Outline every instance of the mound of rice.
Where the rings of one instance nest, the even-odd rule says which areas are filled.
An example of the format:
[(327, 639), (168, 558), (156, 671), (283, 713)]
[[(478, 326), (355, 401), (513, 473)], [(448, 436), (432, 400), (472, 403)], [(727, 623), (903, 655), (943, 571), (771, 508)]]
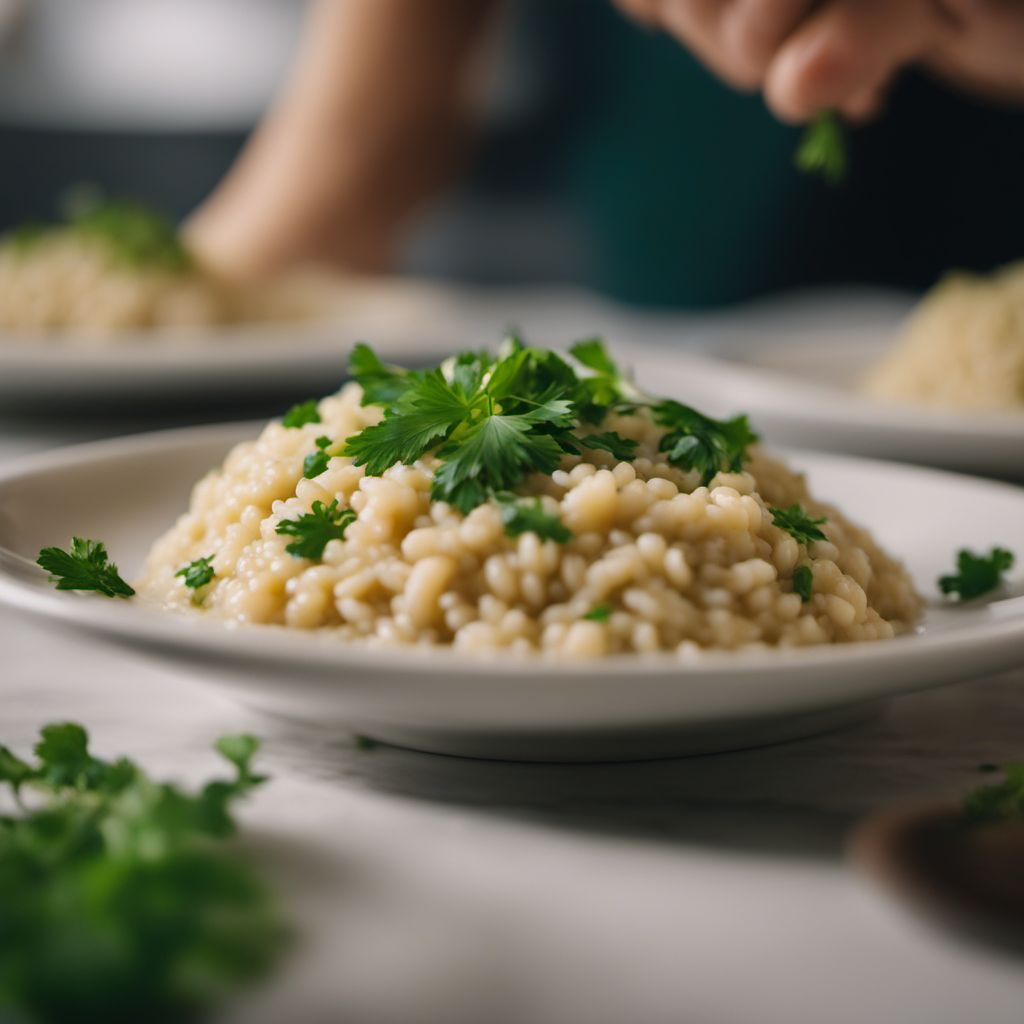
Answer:
[(310, 314), (306, 298), (290, 288), (245, 287), (221, 279), (199, 267), (173, 271), (157, 266), (129, 266), (117, 261), (103, 242), (69, 232), (55, 231), (24, 249), (12, 244), (0, 245), (0, 329), (9, 330), (14, 338), (73, 330), (91, 332), (115, 341), (118, 332), (157, 327), (201, 327), (234, 323), (302, 319)]
[(988, 277), (959, 274), (947, 278), (924, 299), (909, 321), (899, 342), (871, 374), (865, 386), (868, 393), (878, 397), (967, 410), (1018, 410), (1024, 407), (1024, 264), (1016, 264)]
[[(888, 639), (913, 625), (921, 603), (905, 570), (839, 512), (808, 497), (803, 478), (755, 448), (743, 473), (719, 473), (708, 486), (669, 464), (657, 449), (662, 432), (645, 413), (612, 416), (605, 426), (641, 443), (633, 463), (619, 462), (604, 451), (565, 457), (559, 471), (529, 478), (521, 493), (536, 495), (574, 534), (565, 545), (530, 534), (507, 537), (498, 506), (487, 502), (466, 515), (429, 498), (434, 457), (369, 478), (346, 457), (334, 457), (319, 477), (303, 479), (303, 460), (320, 434), (346, 438), (379, 419), (379, 410), (360, 407), (361, 390), (354, 383), (318, 404), (322, 422), (292, 429), (273, 421), (257, 440), (237, 446), (194, 490), (190, 509), (151, 551), (138, 592), (166, 608), (242, 623), (269, 623), (294, 629), (331, 631), (340, 641), (378, 646), (449, 645), (464, 651), (505, 649), (585, 658), (613, 653), (808, 645)], [(330, 540), (319, 563), (289, 554), (275, 526), (336, 498), (359, 514), (342, 540)], [(769, 508), (796, 504), (827, 519), (825, 540), (804, 548), (773, 523)], [(214, 555), (215, 578), (194, 595), (174, 573), (193, 559)], [(806, 604), (792, 586), (797, 564), (810, 565), (814, 592)]]

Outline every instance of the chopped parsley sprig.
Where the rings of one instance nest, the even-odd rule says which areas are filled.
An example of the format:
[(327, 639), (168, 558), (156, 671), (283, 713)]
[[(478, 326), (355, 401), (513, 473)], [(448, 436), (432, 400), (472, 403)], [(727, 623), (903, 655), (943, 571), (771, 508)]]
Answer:
[(719, 471), (736, 472), (741, 470), (748, 448), (758, 440), (745, 414), (723, 421), (711, 418), (686, 405), (673, 400), (665, 400), (654, 405), (652, 411), (657, 424), (667, 429), (658, 447), (666, 454), (670, 462), (682, 469), (701, 473), (702, 484), (708, 484)]
[(959, 551), (957, 558), (957, 570), (955, 574), (942, 576), (938, 581), (939, 588), (944, 595), (958, 594), (960, 601), (967, 601), (997, 589), (1003, 584), (1003, 575), (1013, 567), (1015, 560), (1013, 553), (1000, 547), (994, 547), (988, 556), (978, 556), (966, 549)]
[(574, 537), (570, 529), (557, 517), (546, 512), (541, 498), (519, 498), (513, 494), (501, 493), (495, 499), (499, 506), (506, 534), (512, 537), (517, 537), (525, 533), (533, 533), (544, 540), (552, 540), (561, 544), (567, 543)]
[(433, 479), (431, 498), (451, 504), (464, 513), (502, 493), (516, 490), (531, 473), (552, 473), (565, 453), (577, 454), (584, 448), (607, 450), (617, 459), (632, 460), (639, 444), (612, 431), (587, 433), (581, 426), (600, 427), (611, 413), (631, 413), (639, 407), (649, 407), (657, 423), (668, 429), (662, 447), (671, 463), (684, 470), (697, 470), (706, 484), (717, 472), (741, 470), (748, 447), (757, 439), (744, 416), (719, 422), (677, 402), (653, 400), (643, 395), (618, 368), (598, 338), (574, 344), (569, 353), (584, 369), (583, 374), (554, 352), (526, 346), (518, 338), (509, 338), (495, 357), (485, 352), (463, 352), (430, 371), (406, 371), (385, 365), (367, 345), (356, 346), (348, 370), (363, 389), (363, 403), (382, 406), (383, 420), (346, 439), (342, 452), (372, 476), (380, 475), (397, 463), (412, 464), (431, 452), (440, 462)]
[(348, 508), (340, 508), (336, 497), (328, 506), (318, 500), (313, 502), (310, 512), (293, 519), (285, 519), (278, 523), (275, 532), (279, 535), (295, 538), (285, 549), (290, 555), (314, 560), (322, 558), (325, 547), (331, 540), (344, 538), (347, 529), (357, 518), (355, 511)]
[(195, 559), (175, 572), (175, 577), (180, 577), (187, 588), (196, 590), (207, 585), (213, 580), (215, 573), (212, 562), (215, 555), (211, 555)]
[(806, 604), (811, 600), (813, 589), (813, 572), (810, 566), (806, 564), (801, 564), (794, 570), (792, 578), (794, 592), (800, 596), (802, 602)]
[(800, 544), (808, 545), (814, 542), (827, 540), (825, 533), (820, 529), (821, 525), (827, 522), (827, 517), (811, 517), (799, 504), (794, 504), (785, 509), (775, 508), (769, 509), (774, 525), (786, 532)]
[(0, 818), (0, 1019), (48, 1022), (81, 1021), (178, 1021), (205, 1018), (232, 990), (266, 972), (278, 954), (286, 933), (263, 881), (222, 841), (235, 835), (232, 807), (265, 779), (251, 769), (259, 742), (249, 735), (222, 736), (215, 748), (232, 766), (231, 776), (210, 781), (196, 791), (154, 780), (130, 759), (103, 760), (90, 753), (86, 730), (71, 722), (44, 726), (33, 758), (23, 758), (0, 745), (0, 782), (11, 789), (17, 810)]
[(333, 443), (329, 436), (323, 435), (315, 439), (315, 450), (306, 456), (303, 463), (303, 478), (314, 478), (327, 470), (332, 455), (329, 450)]
[(318, 400), (310, 399), (294, 405), (285, 413), (282, 419), (282, 425), (287, 428), (296, 429), (308, 424), (321, 422), (321, 417), (318, 408)]
[(73, 537), (70, 550), (53, 547), (42, 548), (37, 558), (37, 563), (50, 574), (49, 579), (56, 584), (56, 589), (74, 591), (94, 591), (111, 598), (131, 598), (136, 592), (120, 575), (117, 566), (109, 560), (105, 545), (98, 541)]

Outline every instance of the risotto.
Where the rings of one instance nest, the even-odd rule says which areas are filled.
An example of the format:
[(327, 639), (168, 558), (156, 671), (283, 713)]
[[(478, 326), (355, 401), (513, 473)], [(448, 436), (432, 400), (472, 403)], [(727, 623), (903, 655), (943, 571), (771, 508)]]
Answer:
[(961, 274), (950, 276), (928, 295), (911, 318), (899, 342), (873, 372), (866, 382), (867, 393), (880, 397), (966, 410), (1020, 410), (1024, 405), (1024, 263), (1008, 267), (990, 277)]
[(75, 330), (81, 336), (114, 340), (133, 329), (168, 327), (200, 327), (246, 322), (302, 319), (312, 313), (309, 297), (296, 283), (255, 288), (225, 280), (194, 261), (180, 240), (174, 227), (146, 209), (128, 203), (105, 204), (83, 213), (66, 225), (24, 228), (0, 242), (0, 328), (12, 332), (10, 337), (28, 339), (46, 334), (69, 336)]
[[(752, 445), (738, 460), (721, 446), (717, 452), (729, 465), (706, 465), (718, 435), (753, 443), (742, 418), (720, 424), (674, 403), (652, 405), (622, 393), (610, 375), (590, 377), (573, 410), (591, 402), (589, 422), (565, 412), (574, 439), (539, 473), (525, 467), (514, 494), (480, 488), (506, 453), (493, 453), (463, 490), (436, 493), (454, 477), (461, 429), (467, 446), (487, 428), (471, 414), (440, 443), (383, 467), (366, 453), (369, 442), (392, 437), (414, 413), (426, 417), (435, 406), (387, 395), (388, 378), (369, 372), (331, 397), (299, 406), (230, 453), (223, 464), (196, 485), (188, 512), (151, 548), (139, 592), (167, 609), (245, 624), (274, 624), (292, 629), (326, 631), (347, 643), (387, 646), (444, 645), (463, 651), (506, 650), (578, 657), (623, 653), (809, 645), (888, 639), (915, 623), (921, 603), (904, 568), (840, 512), (811, 498), (802, 477)], [(441, 371), (407, 375), (419, 382), (460, 395), (460, 365), (448, 363)], [(478, 394), (503, 370), (485, 363)], [(671, 413), (692, 432), (665, 425)]]

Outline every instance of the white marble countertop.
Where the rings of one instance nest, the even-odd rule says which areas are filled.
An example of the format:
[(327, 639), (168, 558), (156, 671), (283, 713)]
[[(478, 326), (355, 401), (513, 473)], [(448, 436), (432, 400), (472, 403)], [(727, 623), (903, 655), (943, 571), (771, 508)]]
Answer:
[[(895, 803), (956, 795), (976, 783), (976, 765), (1024, 756), (1024, 672), (893, 701), (879, 716), (854, 730), (775, 748), (693, 759), (617, 765), (548, 766), (464, 761), (384, 748), (358, 749), (351, 737), (317, 735), (240, 710), (190, 677), (48, 630), (0, 610), (0, 742), (24, 750), (47, 721), (74, 719), (90, 728), (98, 754), (136, 756), (156, 773), (198, 779), (216, 766), (209, 744), (222, 732), (249, 730), (266, 738), (261, 764), (274, 778), (243, 810), (248, 845), (265, 864), (298, 933), (297, 946), (273, 980), (227, 1013), (230, 1020), (530, 1024), (670, 1024), (860, 1024), (867, 1020), (905, 1024), (1020, 1024), (1024, 1000), (1022, 964), (934, 930), (886, 901), (843, 861), (844, 835), (863, 813)], [(75, 438), (124, 431), (124, 425), (20, 426), (0, 419), (0, 460)]]

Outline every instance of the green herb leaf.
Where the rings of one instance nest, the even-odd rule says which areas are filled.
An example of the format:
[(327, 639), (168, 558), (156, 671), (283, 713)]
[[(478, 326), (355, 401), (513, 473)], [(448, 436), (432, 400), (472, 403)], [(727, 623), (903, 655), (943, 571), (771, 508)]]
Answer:
[(207, 585), (213, 580), (215, 573), (212, 565), (214, 555), (198, 558), (179, 569), (174, 576), (183, 578), (184, 584), (187, 588), (195, 590)]
[(825, 533), (819, 527), (827, 521), (827, 517), (810, 517), (800, 505), (795, 504), (786, 509), (768, 508), (772, 516), (774, 525), (788, 533), (799, 543), (808, 545), (816, 541), (823, 541), (827, 540)]
[(361, 386), (363, 393), (361, 405), (390, 405), (400, 397), (416, 376), (402, 369), (384, 364), (370, 347), (362, 342), (353, 347), (348, 364), (348, 374)]
[(958, 593), (960, 601), (966, 601), (992, 591), (1000, 587), (1003, 582), (1003, 575), (1013, 567), (1015, 560), (1014, 555), (1008, 550), (996, 546), (987, 557), (975, 555), (967, 550), (961, 550), (957, 557), (957, 574), (940, 577), (938, 584), (942, 594)]
[(108, 561), (107, 550), (102, 542), (73, 537), (70, 552), (54, 547), (43, 548), (38, 555), (37, 564), (50, 574), (50, 581), (55, 583), (58, 590), (95, 591), (109, 597), (129, 598), (135, 594), (134, 589), (121, 578), (116, 565)]
[(825, 181), (834, 186), (841, 184), (846, 177), (848, 160), (846, 138), (843, 125), (835, 111), (826, 110), (806, 127), (795, 156), (796, 166), (805, 173), (820, 175)]
[(608, 604), (600, 604), (584, 615), (583, 620), (604, 623), (609, 620), (613, 612), (612, 607)]
[(318, 403), (316, 399), (311, 399), (294, 405), (285, 413), (282, 419), (282, 425), (287, 428), (298, 428), (311, 423), (321, 423), (321, 418), (318, 408)]
[(470, 417), (471, 409), (465, 398), (454, 391), (438, 369), (416, 378), (388, 410), (379, 424), (366, 428), (346, 441), (343, 454), (352, 457), (356, 465), (365, 465), (367, 475), (378, 476), (397, 463), (411, 464), (419, 459)]
[(192, 260), (174, 224), (159, 214), (132, 200), (93, 202), (76, 211), (70, 219), (69, 228), (81, 236), (94, 238), (108, 245), (118, 261), (131, 267), (154, 267), (173, 272), (181, 272), (192, 267)]
[(86, 731), (74, 722), (45, 726), (33, 765), (0, 748), (0, 779), (16, 790), (29, 784), (35, 792), (30, 808), (0, 821), (0, 1017), (31, 1021), (173, 1021), (205, 1017), (230, 990), (266, 971), (280, 949), (284, 931), (264, 887), (245, 865), (210, 842), (235, 831), (230, 806), (260, 781), (250, 770), (250, 752), (232, 747), (232, 737), (219, 742), (237, 755), (234, 778), (213, 780), (194, 794), (171, 784), (154, 782), (131, 760), (104, 761), (90, 754)]
[(572, 533), (559, 518), (546, 512), (541, 498), (519, 498), (514, 495), (500, 494), (495, 499), (499, 505), (506, 534), (514, 538), (525, 533), (534, 533), (542, 539), (554, 541), (561, 544), (566, 543), (572, 539)]
[(348, 526), (358, 518), (352, 509), (338, 507), (338, 499), (334, 499), (328, 506), (321, 501), (314, 501), (310, 512), (293, 519), (284, 519), (276, 525), (276, 534), (297, 538), (286, 546), (286, 551), (294, 556), (315, 560), (321, 559), (327, 543), (333, 539), (343, 540)]
[(639, 444), (636, 440), (625, 438), (615, 432), (610, 431), (605, 433), (584, 435), (578, 439), (580, 444), (585, 448), (593, 450), (605, 450), (621, 461), (632, 461), (636, 456), (636, 450)]
[(810, 566), (805, 563), (796, 567), (793, 574), (793, 586), (794, 592), (800, 596), (803, 603), (807, 603), (811, 600), (813, 589), (813, 572)]
[(315, 439), (316, 450), (305, 457), (303, 464), (303, 478), (311, 479), (326, 471), (332, 457), (328, 450), (333, 443), (330, 437), (323, 435)]
[(579, 382), (579, 395), (576, 403), (583, 421), (599, 426), (613, 408), (624, 412), (637, 397), (636, 389), (625, 377), (609, 354), (602, 339), (592, 338), (575, 343), (570, 349), (570, 353), (580, 364), (592, 371), (594, 375), (582, 378)]
[(1006, 765), (1003, 770), (1005, 777), (1002, 782), (977, 788), (966, 798), (964, 808), (965, 816), (971, 825), (988, 825), (1009, 822), (1024, 822), (1024, 762), (1014, 762)]
[(721, 421), (708, 417), (687, 406), (673, 400), (667, 400), (654, 405), (653, 412), (656, 422), (667, 429), (658, 449), (666, 453), (671, 463), (687, 471), (696, 470), (701, 474), (702, 482), (707, 485), (718, 472), (738, 472), (742, 469), (748, 448), (759, 439), (751, 429), (747, 417), (741, 415), (729, 420)]

